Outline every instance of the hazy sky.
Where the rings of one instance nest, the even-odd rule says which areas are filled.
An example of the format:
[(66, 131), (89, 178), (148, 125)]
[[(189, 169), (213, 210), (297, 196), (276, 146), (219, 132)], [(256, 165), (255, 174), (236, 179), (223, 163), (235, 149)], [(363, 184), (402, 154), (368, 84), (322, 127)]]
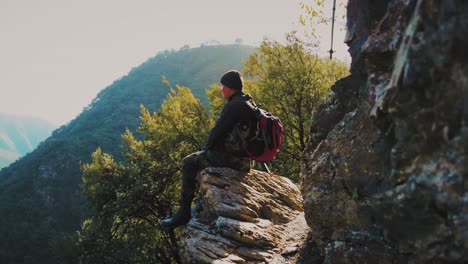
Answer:
[[(139, 65), (160, 51), (173, 48), (177, 49), (186, 44), (197, 48), (201, 43), (213, 40), (226, 44), (233, 43), (236, 38), (242, 38), (245, 44), (258, 45), (265, 36), (277, 40), (284, 40), (284, 34), (294, 29), (299, 29), (298, 22), (301, 11), (297, 0), (136, 0), (0, 0), (0, 112), (40, 117), (57, 125), (62, 125), (77, 116), (86, 105), (103, 89), (119, 78), (128, 73), (131, 68)], [(342, 44), (344, 32), (336, 30), (335, 50), (339, 50), (336, 57), (347, 58), (346, 46)], [(323, 56), (329, 49), (329, 27), (319, 33), (323, 38)]]

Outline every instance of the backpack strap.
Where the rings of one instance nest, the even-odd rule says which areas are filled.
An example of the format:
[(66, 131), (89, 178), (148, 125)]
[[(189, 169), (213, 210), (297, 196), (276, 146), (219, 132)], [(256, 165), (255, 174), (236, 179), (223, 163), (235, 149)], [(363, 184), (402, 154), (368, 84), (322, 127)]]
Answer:
[(256, 104), (255, 103), (250, 95), (251, 94), (246, 94), (247, 100), (242, 100), (241, 98), (237, 97), (232, 99), (232, 101), (239, 101), (247, 105), (252, 111), (256, 111), (260, 106)]
[(251, 100), (247, 100), (249, 101), (242, 101), (253, 110), (256, 110), (257, 108), (257, 107), (253, 101)]

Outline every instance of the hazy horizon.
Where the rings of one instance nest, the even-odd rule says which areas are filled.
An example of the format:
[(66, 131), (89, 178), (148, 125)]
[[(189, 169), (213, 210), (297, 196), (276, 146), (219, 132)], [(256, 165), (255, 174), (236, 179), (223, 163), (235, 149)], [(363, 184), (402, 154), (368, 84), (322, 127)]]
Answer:
[[(0, 27), (2, 34), (0, 45), (0, 71), (2, 75), (0, 79), (0, 112), (18, 116), (37, 117), (59, 126), (64, 124), (76, 117), (92, 100), (99, 92), (126, 74), (133, 68), (141, 64), (161, 51), (180, 48), (185, 45), (195, 48), (208, 41), (217, 41), (223, 44), (233, 44), (238, 37), (247, 45), (258, 46), (264, 37), (281, 41), (286, 33), (298, 29), (299, 14), (303, 13), (297, 1), (285, 0), (270, 1), (266, 0), (246, 1), (205, 0), (193, 1), (186, 0), (170, 1), (139, 0), (133, 1), (112, 1), (108, 0), (94, 1), (46, 0), (42, 1), (22, 0), (5, 0), (0, 3)], [(334, 56), (347, 60), (346, 45), (342, 44), (345, 33), (336, 27), (334, 49), (338, 51)], [(322, 39), (321, 56), (326, 56), (329, 49), (329, 26), (317, 33)]]

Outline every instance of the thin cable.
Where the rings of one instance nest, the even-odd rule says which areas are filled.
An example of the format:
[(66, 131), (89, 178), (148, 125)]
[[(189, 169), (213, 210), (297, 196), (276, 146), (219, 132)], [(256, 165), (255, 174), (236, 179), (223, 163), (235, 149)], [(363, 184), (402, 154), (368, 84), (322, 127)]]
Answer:
[(331, 36), (331, 49), (329, 50), (330, 56), (330, 60), (332, 59), (332, 55), (334, 52), (333, 47), (334, 31), (335, 16), (336, 4), (336, 0), (334, 0), (333, 4), (332, 15), (332, 19)]

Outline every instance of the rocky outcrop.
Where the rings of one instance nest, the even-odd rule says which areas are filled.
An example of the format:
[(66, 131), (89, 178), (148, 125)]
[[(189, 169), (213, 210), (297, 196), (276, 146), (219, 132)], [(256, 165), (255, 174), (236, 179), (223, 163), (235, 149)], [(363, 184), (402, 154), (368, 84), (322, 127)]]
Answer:
[(181, 260), (186, 263), (292, 263), (296, 257), (298, 250), (308, 232), (308, 227), (304, 218), (301, 195), (299, 190), (289, 179), (263, 172), (252, 170), (249, 174), (225, 168), (214, 168), (210, 167), (200, 172), (198, 179), (200, 187), (200, 192), (198, 204), (191, 220), (184, 231), (180, 244), (180, 252)]
[(332, 263), (468, 263), (467, 249), (468, 233), (468, 206), (466, 158), (468, 143), (467, 115), (468, 61), (468, 4), (460, 0), (350, 0), (348, 4), (347, 42), (352, 56), (351, 75), (332, 86), (333, 93), (317, 112), (312, 122), (310, 140), (302, 168), (302, 186), (305, 214), (312, 236), (309, 247), (315, 247), (322, 252), (324, 261)]

